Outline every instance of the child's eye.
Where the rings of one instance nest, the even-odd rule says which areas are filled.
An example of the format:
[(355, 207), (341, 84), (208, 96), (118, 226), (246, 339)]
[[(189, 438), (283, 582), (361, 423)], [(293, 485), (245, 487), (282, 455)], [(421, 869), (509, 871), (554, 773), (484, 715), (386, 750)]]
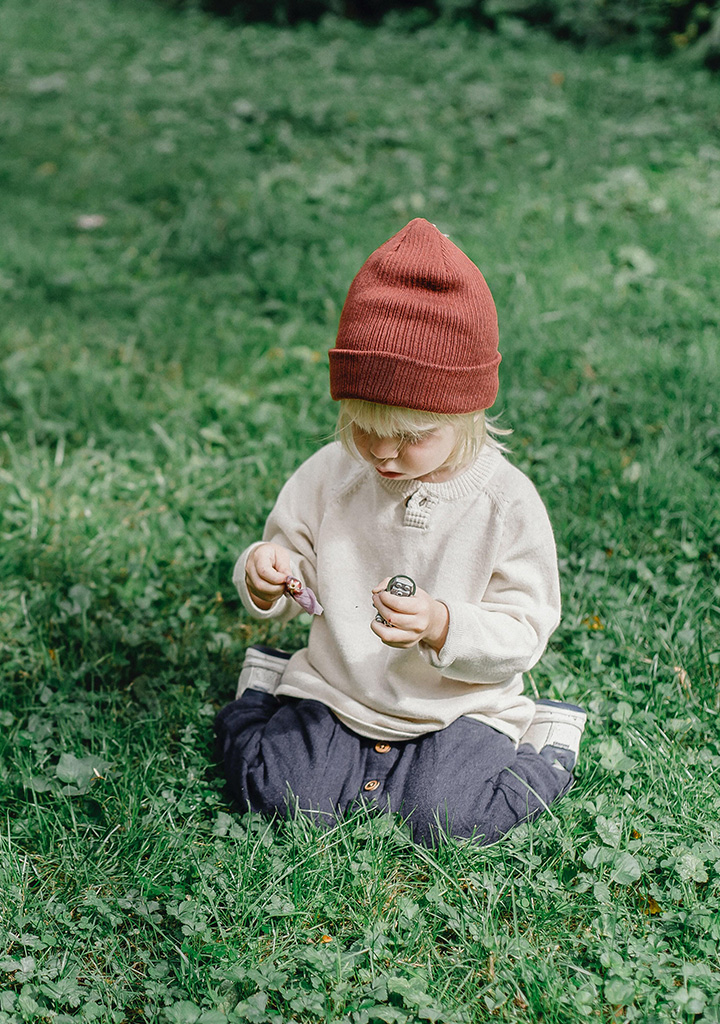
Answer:
[[(392, 437), (400, 449), (418, 445), (432, 437), (436, 433), (435, 428), (418, 433), (412, 433), (396, 435)], [(378, 435), (371, 431), (363, 429), (353, 424), (353, 433), (357, 441), (372, 443), (375, 440), (387, 440), (391, 439), (391, 435)]]
[(422, 443), (430, 438), (435, 431), (427, 431), (420, 434), (404, 435), (400, 438), (402, 446), (414, 446)]

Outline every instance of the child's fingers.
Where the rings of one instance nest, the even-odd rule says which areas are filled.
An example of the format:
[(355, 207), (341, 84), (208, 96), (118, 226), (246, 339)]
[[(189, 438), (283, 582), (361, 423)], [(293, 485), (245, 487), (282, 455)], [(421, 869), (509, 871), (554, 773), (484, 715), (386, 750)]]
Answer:
[(382, 599), (383, 595), (374, 595), (373, 604), (377, 611), (387, 623), (396, 630), (408, 631), (410, 633), (415, 633), (422, 628), (422, 622), (411, 608), (391, 606)]
[(268, 579), (264, 573), (259, 573), (252, 567), (248, 566), (246, 569), (246, 582), (249, 590), (263, 597), (274, 599), (284, 591), (284, 579), (273, 577)]
[(249, 592), (252, 596), (257, 597), (264, 601), (268, 601), (272, 603), (284, 594), (284, 586), (270, 584), (260, 580), (253, 579), (250, 575), (246, 573), (246, 585)]
[(373, 617), (370, 626), (371, 630), (384, 641), (393, 640), (397, 639), (403, 631), (399, 631), (397, 627), (392, 623), (387, 621), (381, 622)]
[(410, 615), (417, 614), (419, 610), (423, 607), (423, 599), (422, 592), (412, 597), (392, 594), (391, 592), (385, 590), (377, 592), (373, 592), (373, 602), (380, 611), (378, 601), (387, 609), (401, 613)]
[(396, 609), (392, 608), (384, 599), (388, 596), (386, 592), (373, 593), (372, 603), (377, 611), (386, 621)]
[(372, 594), (377, 594), (386, 590), (387, 586), (390, 581), (391, 577), (387, 576), (382, 582), (372, 589)]
[(275, 602), (284, 593), (285, 581), (290, 569), (290, 554), (278, 545), (262, 544), (251, 552), (246, 563), (245, 576), (246, 585), (251, 595), (263, 602), (269, 602), (268, 606)]
[(284, 590), (284, 582), (279, 580), (269, 580), (254, 572), (250, 571), (246, 571), (246, 579), (249, 589), (265, 594), (281, 594)]
[(289, 554), (284, 549), (271, 545), (263, 545), (254, 551), (253, 567), (259, 578), (265, 582), (275, 585), (282, 585), (290, 572), (290, 561)]
[(386, 625), (374, 619), (371, 623), (371, 629), (382, 641), (387, 646), (395, 648), (402, 648), (411, 647), (418, 643), (419, 638), (417, 634), (391, 625)]
[(402, 616), (398, 613), (392, 612), (385, 609), (378, 609), (378, 612), (384, 620), (381, 624), (377, 619), (373, 618), (373, 620), (385, 628), (391, 627), (397, 630), (411, 630), (413, 626), (413, 620), (407, 617)]

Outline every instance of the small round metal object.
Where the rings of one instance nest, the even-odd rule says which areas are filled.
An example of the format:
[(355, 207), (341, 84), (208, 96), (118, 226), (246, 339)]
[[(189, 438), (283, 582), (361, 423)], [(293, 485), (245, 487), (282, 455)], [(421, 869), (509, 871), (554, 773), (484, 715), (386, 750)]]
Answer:
[(398, 575), (391, 578), (386, 589), (390, 593), (395, 595), (408, 597), (413, 596), (416, 592), (416, 585), (413, 579), (405, 575)]
[(390, 752), (391, 748), (390, 744), (379, 742), (374, 745), (374, 750), (379, 753), (386, 753)]
[(366, 791), (373, 791), (380, 787), (380, 782), (377, 780), (368, 780), (364, 785), (363, 789)]
[[(397, 596), (410, 597), (416, 593), (416, 585), (413, 579), (406, 575), (396, 575), (390, 579), (386, 588), (387, 592)], [(378, 611), (374, 619), (388, 626), (393, 626), (392, 622), (388, 619), (383, 618)]]

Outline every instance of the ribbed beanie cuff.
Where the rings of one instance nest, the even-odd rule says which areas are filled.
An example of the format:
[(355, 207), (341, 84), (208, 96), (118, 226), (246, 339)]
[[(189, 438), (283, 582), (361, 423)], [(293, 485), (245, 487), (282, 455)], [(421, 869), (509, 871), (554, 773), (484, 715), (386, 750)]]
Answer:
[(457, 414), (489, 408), (497, 396), (499, 359), (497, 316), (492, 296), (481, 272), (463, 252), (426, 220), (416, 218), (369, 257), (352, 283), (340, 319), (336, 347), (329, 352), (331, 393), (334, 399), (357, 398), (376, 403), (435, 412)]

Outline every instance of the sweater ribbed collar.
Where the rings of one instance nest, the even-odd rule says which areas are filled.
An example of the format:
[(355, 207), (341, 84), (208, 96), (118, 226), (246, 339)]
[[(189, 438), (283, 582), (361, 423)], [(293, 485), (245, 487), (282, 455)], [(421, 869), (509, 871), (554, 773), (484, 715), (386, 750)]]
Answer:
[(498, 467), (502, 459), (501, 453), (496, 449), (485, 446), (471, 465), (459, 475), (447, 481), (435, 483), (413, 480), (395, 480), (382, 478), (372, 470), (371, 471), (383, 489), (404, 498), (418, 492), (434, 495), (443, 500), (458, 500), (482, 490)]

